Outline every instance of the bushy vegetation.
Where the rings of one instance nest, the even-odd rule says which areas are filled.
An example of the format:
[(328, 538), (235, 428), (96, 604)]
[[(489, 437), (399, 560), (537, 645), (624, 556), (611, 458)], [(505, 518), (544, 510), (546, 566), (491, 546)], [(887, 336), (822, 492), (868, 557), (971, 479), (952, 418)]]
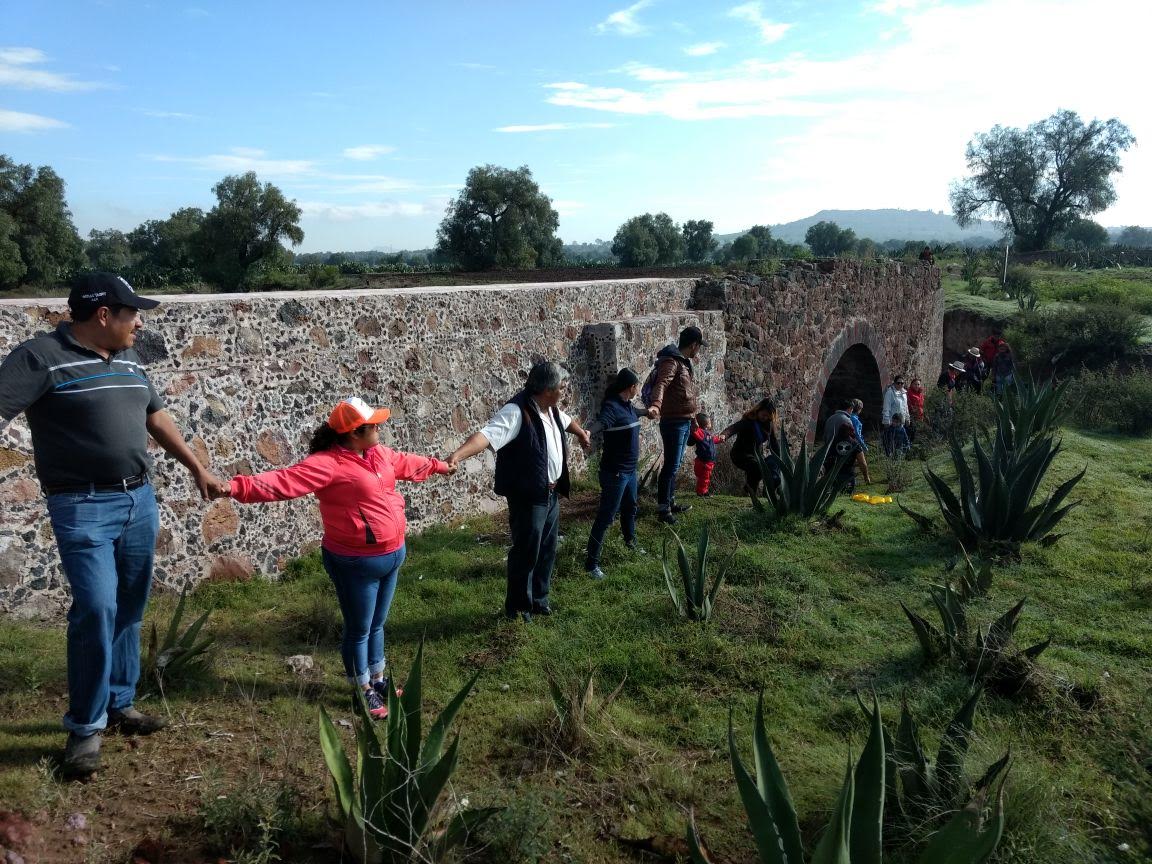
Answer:
[(1120, 305), (1047, 306), (1020, 314), (1005, 332), (1005, 337), (1013, 347), (1019, 361), (1026, 365), (1036, 377), (1047, 377), (1053, 374), (1075, 373), (1082, 369), (1102, 369), (1116, 363), (1125, 363), (1138, 356), (1145, 338), (1145, 320), (1131, 308)]
[(1084, 370), (1069, 382), (1068, 400), (1072, 407), (1071, 422), (1082, 428), (1118, 432), (1131, 435), (1146, 435), (1152, 431), (1152, 370), (1142, 364), (1125, 371), (1114, 365), (1102, 370)]

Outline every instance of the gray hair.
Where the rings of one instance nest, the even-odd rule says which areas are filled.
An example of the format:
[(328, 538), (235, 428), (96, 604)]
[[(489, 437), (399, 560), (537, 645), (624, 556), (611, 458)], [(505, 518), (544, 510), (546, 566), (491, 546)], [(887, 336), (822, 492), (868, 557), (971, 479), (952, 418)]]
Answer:
[(528, 392), (533, 395), (549, 390), (557, 389), (569, 378), (569, 373), (557, 363), (550, 361), (536, 363), (531, 369), (528, 375), (525, 386)]

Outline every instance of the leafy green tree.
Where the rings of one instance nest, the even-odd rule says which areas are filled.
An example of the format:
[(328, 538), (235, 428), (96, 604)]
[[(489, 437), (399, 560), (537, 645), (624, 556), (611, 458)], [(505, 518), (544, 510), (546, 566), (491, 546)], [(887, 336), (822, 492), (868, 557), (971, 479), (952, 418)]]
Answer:
[(295, 202), (285, 198), (281, 190), (269, 183), (261, 184), (255, 172), (225, 177), (214, 188), (218, 203), (205, 217), (195, 240), (194, 246), (200, 271), (204, 277), (226, 289), (238, 289), (254, 284), (264, 272), (290, 262), (290, 254), (281, 244), (282, 239), (299, 246), (305, 235), (298, 223), (302, 212)]
[(133, 254), (127, 237), (123, 232), (114, 229), (104, 230), (90, 230), (88, 241), (85, 245), (85, 252), (90, 266), (95, 270), (121, 274), (125, 273), (133, 262)]
[(759, 253), (759, 243), (756, 237), (749, 233), (740, 236), (731, 243), (730, 252), (731, 260), (736, 261), (747, 261), (758, 257)]
[(137, 260), (133, 270), (133, 279), (142, 286), (152, 286), (185, 283), (194, 279), (197, 266), (195, 245), (206, 215), (201, 209), (189, 207), (177, 210), (164, 220), (147, 220), (128, 234), (128, 242)]
[(754, 225), (745, 236), (749, 236), (756, 240), (757, 244), (756, 257), (769, 257), (777, 252), (776, 246), (780, 244), (772, 237), (770, 227), (763, 225)]
[(842, 229), (834, 222), (825, 220), (816, 223), (809, 227), (805, 235), (805, 242), (810, 248), (813, 254), (819, 257), (833, 257), (841, 255), (855, 248), (857, 239), (855, 233), (850, 229)]
[(1152, 229), (1136, 226), (1129, 226), (1124, 228), (1119, 236), (1118, 241), (1119, 245), (1137, 248), (1152, 248)]
[(0, 288), (13, 287), (19, 285), (26, 272), (18, 243), (16, 239), (17, 229), (16, 223), (6, 211), (0, 209)]
[(29, 283), (46, 286), (55, 285), (65, 281), (84, 264), (83, 243), (75, 228), (65, 200), (63, 180), (47, 165), (34, 170), (31, 165), (18, 164), (5, 155), (0, 155), (0, 208), (11, 220), (15, 227), (8, 236), (19, 247), (21, 264), (25, 269), (24, 280)]
[(542, 193), (527, 165), (513, 170), (489, 164), (470, 169), (463, 189), (450, 203), (437, 232), (437, 254), (463, 269), (526, 268), (551, 266), (562, 259), (562, 243), (556, 235), (559, 220), (550, 198)]
[(687, 220), (682, 228), (685, 252), (687, 259), (694, 262), (699, 262), (708, 259), (716, 251), (717, 243), (713, 235), (713, 222), (706, 220)]
[(1069, 248), (1094, 250), (1102, 248), (1108, 245), (1110, 239), (1107, 229), (1098, 223), (1088, 219), (1077, 219), (1065, 228), (1060, 236), (1063, 245)]
[(673, 264), (683, 260), (685, 255), (685, 239), (679, 227), (666, 213), (651, 214), (647, 213), (628, 219), (617, 231), (612, 242), (612, 254), (618, 258), (622, 266), (636, 267)]
[(1111, 176), (1121, 171), (1120, 155), (1136, 142), (1128, 127), (1115, 118), (1104, 121), (1094, 119), (1086, 125), (1074, 111), (1062, 110), (1024, 129), (996, 126), (969, 142), (965, 157), (972, 176), (952, 184), (950, 198), (956, 221), (962, 228), (987, 212), (1003, 221), (1014, 233), (1016, 246), (1024, 251), (1047, 248), (1053, 239), (1076, 220), (1104, 210), (1117, 199)]

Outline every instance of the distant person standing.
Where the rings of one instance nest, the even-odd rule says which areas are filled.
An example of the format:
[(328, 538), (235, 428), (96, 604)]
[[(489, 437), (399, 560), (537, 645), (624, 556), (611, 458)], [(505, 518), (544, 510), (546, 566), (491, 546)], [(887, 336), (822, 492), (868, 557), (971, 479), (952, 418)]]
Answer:
[(949, 404), (954, 403), (956, 390), (960, 388), (962, 383), (960, 376), (964, 371), (964, 365), (958, 361), (953, 361), (946, 366), (942, 371), (938, 379), (937, 384), (938, 388), (945, 390), (947, 394)]
[(669, 525), (676, 524), (676, 514), (691, 509), (691, 505), (677, 505), (675, 498), (676, 477), (681, 463), (694, 419), (699, 410), (699, 398), (692, 362), (704, 344), (702, 331), (693, 325), (681, 330), (677, 345), (668, 345), (658, 353), (648, 404), (660, 412), (660, 432), (663, 448), (663, 463), (658, 479), (658, 520)]
[(891, 383), (884, 392), (882, 404), (881, 421), (882, 428), (890, 425), (892, 416), (897, 413), (905, 417), (908, 417), (908, 402), (903, 375), (896, 375)]
[(907, 390), (907, 394), (909, 411), (909, 418), (914, 425), (923, 422), (925, 417), (925, 389), (921, 381), (918, 377), (913, 377)]
[(448, 465), (453, 467), (488, 448), (496, 451), (494, 491), (507, 499), (512, 546), (507, 556), (507, 588), (504, 609), (505, 617), (530, 622), (533, 615), (552, 615), (549, 594), (557, 547), (559, 520), (559, 496), (568, 497), (570, 486), (565, 432), (575, 436), (585, 451), (591, 438), (586, 430), (558, 407), (567, 387), (568, 372), (554, 362), (540, 362), (531, 368), (523, 389), (511, 398), (482, 429), (474, 433), (449, 456)]
[(856, 458), (857, 465), (861, 470), (865, 484), (871, 484), (870, 472), (866, 457), (868, 447), (865, 441), (861, 415), (864, 405), (862, 400), (854, 397), (850, 415), (859, 448)]
[(965, 387), (978, 395), (981, 391), (983, 382), (986, 377), (986, 371), (980, 350), (975, 347), (970, 347), (964, 361), (964, 371)]
[(988, 337), (980, 344), (979, 348), (982, 362), (984, 363), (985, 375), (986, 379), (991, 373), (991, 368), (997, 353), (999, 345), (1004, 341), (1001, 329), (995, 326)]
[(159, 516), (150, 475), (149, 436), (184, 466), (205, 499), (219, 481), (196, 459), (147, 376), (133, 345), (143, 324), (140, 312), (158, 307), (159, 301), (138, 296), (125, 279), (105, 272), (80, 276), (68, 296), (71, 320), (16, 347), (0, 366), (0, 427), (25, 411), (31, 433), (36, 468), (72, 597), (67, 634), (68, 709), (62, 721), (69, 734), (63, 761), (65, 775), (88, 776), (100, 768), (101, 732), (110, 725), (131, 734), (149, 734), (165, 727), (166, 720), (142, 713), (133, 706), (140, 669), (140, 626), (150, 592)]
[(934, 265), (934, 255), (929, 245), (925, 245), (919, 254), (919, 261), (930, 266)]
[(997, 395), (1002, 395), (1008, 386), (1014, 382), (1015, 366), (1013, 353), (1008, 343), (1002, 340), (997, 347), (997, 352), (992, 365), (992, 373)]

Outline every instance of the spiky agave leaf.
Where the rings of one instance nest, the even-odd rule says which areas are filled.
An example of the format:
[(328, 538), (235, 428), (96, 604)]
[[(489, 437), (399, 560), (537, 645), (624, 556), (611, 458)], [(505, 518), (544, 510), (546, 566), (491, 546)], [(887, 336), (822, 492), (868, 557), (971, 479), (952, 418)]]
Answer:
[(851, 758), (849, 758), (844, 780), (833, 811), (832, 818), (813, 853), (810, 864), (853, 864), (849, 846), (849, 837), (854, 805), (854, 776)]
[(850, 839), (851, 864), (882, 864), (883, 826), (884, 808), (887, 789), (885, 739), (878, 702), (874, 693), (869, 735), (855, 769), (854, 778), (854, 797), (851, 815)]
[(947, 638), (933, 625), (923, 617), (913, 612), (901, 601), (900, 605), (911, 624), (922, 649), (926, 661), (930, 663), (949, 652), (949, 644)]
[(975, 711), (983, 692), (983, 687), (977, 687), (949, 723), (942, 737), (935, 765), (936, 776), (942, 800), (951, 805), (963, 789), (963, 767), (973, 730)]
[(962, 809), (958, 811), (948, 823), (932, 837), (919, 859), (919, 864), (984, 864), (993, 854), (1002, 837), (1005, 821), (1003, 801), (1005, 780), (1002, 779), (995, 796), (995, 805), (990, 818), (984, 819), (984, 813), (989, 790), (982, 791)]
[[(783, 787), (785, 806), (781, 806), (780, 796), (773, 794), (764, 794), (745, 768), (736, 744), (731, 712), (729, 719), (729, 754), (738, 789), (762, 864), (789, 864), (796, 859), (791, 858), (785, 850), (785, 832), (794, 832), (798, 839), (799, 832), (787, 787)], [(765, 758), (776, 764), (769, 747), (762, 751)], [(774, 783), (768, 782), (768, 792), (773, 793), (776, 787)], [(783, 785), (783, 779), (776, 765), (775, 773)]]

